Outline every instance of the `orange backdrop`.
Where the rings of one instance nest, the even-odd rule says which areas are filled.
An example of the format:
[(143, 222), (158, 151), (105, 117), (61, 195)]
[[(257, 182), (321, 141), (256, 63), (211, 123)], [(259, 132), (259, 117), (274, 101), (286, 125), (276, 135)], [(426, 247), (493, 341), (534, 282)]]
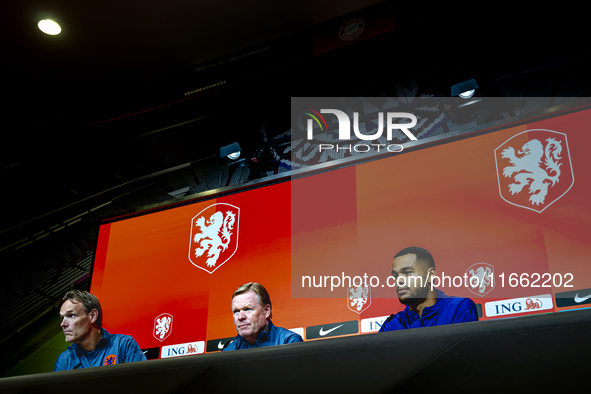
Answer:
[[(231, 294), (241, 284), (252, 281), (263, 283), (272, 297), (274, 324), (293, 329), (388, 316), (402, 309), (394, 289), (386, 285), (394, 254), (408, 246), (422, 246), (434, 255), (438, 275), (463, 276), (469, 267), (477, 263), (487, 263), (495, 268), (495, 287), (482, 298), (464, 287), (440, 288), (447, 294), (472, 298), (484, 310), (487, 302), (581, 290), (581, 295), (591, 293), (591, 245), (587, 231), (591, 221), (589, 198), (591, 194), (591, 156), (586, 152), (591, 142), (591, 134), (587, 129), (591, 113), (587, 110), (504, 130), (303, 178), (102, 225), (100, 229), (90, 291), (99, 297), (103, 306), (105, 327), (112, 332), (132, 335), (143, 349), (236, 336), (231, 314)], [(561, 174), (558, 183), (550, 187), (546, 202), (540, 206), (530, 205), (527, 188), (513, 196), (508, 191), (508, 186), (514, 179), (502, 177), (502, 169), (512, 164), (500, 154), (509, 144), (517, 152), (530, 141), (539, 137), (545, 145), (548, 134), (562, 138)], [(217, 210), (224, 212), (224, 203), (240, 209), (228, 251), (221, 252), (213, 273), (192, 263), (196, 245), (191, 236), (198, 232), (195, 220), (203, 210), (217, 204), (203, 215), (206, 220)], [(360, 314), (348, 308), (347, 286), (333, 289), (302, 286), (302, 277), (358, 276), (378, 277), (381, 285), (371, 288), (370, 303)], [(512, 274), (572, 274), (571, 287), (511, 287), (507, 279)], [(154, 319), (164, 312), (173, 316), (172, 331), (162, 342), (154, 334)], [(531, 130), (551, 130), (557, 134), (536, 133)], [(481, 320), (505, 317), (483, 314)], [(514, 317), (538, 312), (528, 311), (510, 315)], [(504, 287), (498, 278), (504, 273)]]

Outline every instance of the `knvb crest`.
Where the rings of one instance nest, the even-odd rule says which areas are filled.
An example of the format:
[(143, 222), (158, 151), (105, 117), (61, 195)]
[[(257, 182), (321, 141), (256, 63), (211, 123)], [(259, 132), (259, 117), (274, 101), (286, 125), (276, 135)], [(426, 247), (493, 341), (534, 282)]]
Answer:
[(212, 274), (216, 270), (233, 256), (238, 248), (239, 208), (225, 203), (220, 203), (209, 206), (192, 219), (191, 224), (189, 259), (192, 264)]
[(466, 271), (468, 282), (468, 290), (475, 295), (483, 297), (488, 293), (494, 289), (494, 266), (484, 263), (478, 263), (469, 267)]
[(169, 337), (172, 331), (173, 315), (166, 313), (164, 313), (155, 318), (154, 325), (154, 329), (153, 334), (156, 339), (162, 342), (168, 337)]
[(359, 314), (368, 309), (371, 304), (371, 297), (370, 286), (364, 286), (362, 285), (358, 287), (349, 287), (347, 291), (348, 296), (347, 301), (347, 305), (350, 310)]
[(534, 129), (517, 134), (495, 149), (495, 156), (500, 197), (510, 204), (535, 211), (540, 213), (567, 193), (575, 182), (571, 163), (566, 134), (548, 130)]
[(111, 354), (104, 358), (104, 364), (105, 366), (110, 365), (116, 365), (117, 363), (117, 355), (113, 354)]

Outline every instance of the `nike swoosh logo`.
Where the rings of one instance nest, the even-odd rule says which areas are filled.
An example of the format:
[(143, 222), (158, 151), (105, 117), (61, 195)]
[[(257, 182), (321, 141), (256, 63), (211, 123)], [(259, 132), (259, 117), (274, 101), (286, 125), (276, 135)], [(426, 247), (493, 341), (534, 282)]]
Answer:
[(144, 353), (145, 354), (149, 351), (147, 350), (142, 352)]
[(578, 297), (578, 293), (577, 293), (574, 298), (574, 300), (576, 303), (580, 303), (589, 299), (590, 297), (591, 299), (591, 294), (587, 296), (583, 297)]
[(320, 336), (324, 336), (337, 329), (344, 325), (342, 324), (338, 326), (333, 328), (326, 331), (323, 330), (323, 326), (321, 329), (319, 333)]
[(218, 349), (223, 349), (224, 347), (223, 343), (222, 342), (221, 340), (218, 345)]

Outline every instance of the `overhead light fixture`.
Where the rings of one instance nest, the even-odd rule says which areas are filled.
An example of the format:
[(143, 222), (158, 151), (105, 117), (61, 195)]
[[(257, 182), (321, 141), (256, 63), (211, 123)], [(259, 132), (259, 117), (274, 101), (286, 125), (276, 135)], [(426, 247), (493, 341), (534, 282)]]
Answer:
[(38, 26), (40, 30), (46, 34), (51, 35), (56, 35), (60, 34), (61, 30), (61, 27), (54, 21), (47, 19), (45, 19), (38, 22)]
[(227, 157), (232, 160), (235, 160), (239, 158), (241, 153), (241, 149), (240, 145), (236, 142), (232, 143), (228, 145), (220, 147), (220, 158)]
[(468, 99), (474, 95), (476, 89), (479, 87), (474, 78), (469, 80), (455, 85), (451, 86), (451, 97), (458, 96), (464, 99)]
[(471, 89), (473, 90), (466, 91), (459, 94), (460, 97), (466, 99), (472, 97), (474, 95), (475, 89)]

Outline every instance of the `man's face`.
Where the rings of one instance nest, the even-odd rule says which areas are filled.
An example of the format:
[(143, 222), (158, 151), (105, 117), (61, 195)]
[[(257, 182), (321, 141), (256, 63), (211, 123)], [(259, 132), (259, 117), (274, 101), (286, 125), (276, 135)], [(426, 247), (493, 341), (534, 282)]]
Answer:
[(259, 335), (266, 327), (271, 312), (270, 305), (267, 305), (263, 308), (260, 304), (257, 296), (253, 291), (248, 292), (235, 296), (232, 301), (232, 307), (234, 323), (238, 334), (247, 340), (252, 343), (256, 342)]
[(80, 302), (67, 300), (61, 305), (60, 314), (62, 317), (62, 322), (60, 325), (64, 332), (66, 342), (73, 343), (82, 343), (87, 338), (88, 338), (92, 329), (92, 325), (99, 313), (95, 309), (88, 314), (85, 311), (83, 306)]
[(413, 304), (428, 297), (430, 285), (427, 281), (427, 275), (434, 269), (427, 269), (425, 264), (418, 262), (415, 254), (408, 254), (394, 259), (392, 267), (392, 274), (397, 283), (397, 294), (402, 304)]

